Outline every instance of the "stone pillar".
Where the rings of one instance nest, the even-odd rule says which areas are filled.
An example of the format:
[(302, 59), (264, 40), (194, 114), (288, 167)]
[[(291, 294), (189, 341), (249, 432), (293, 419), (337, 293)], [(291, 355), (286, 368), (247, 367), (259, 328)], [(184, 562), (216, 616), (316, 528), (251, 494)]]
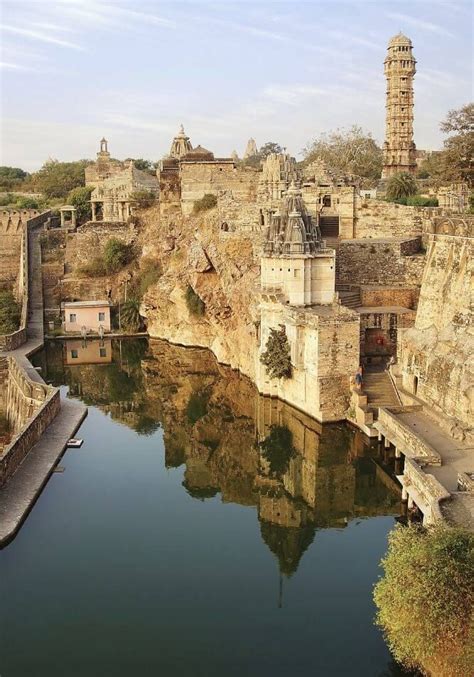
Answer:
[(414, 501), (412, 497), (408, 496), (408, 509), (412, 509), (414, 505)]
[(404, 501), (404, 502), (408, 500), (408, 494), (407, 490), (405, 486), (403, 486), (402, 489), (402, 501)]
[(60, 223), (61, 227), (64, 227), (65, 223), (65, 218), (64, 211), (61, 210), (60, 213)]
[(401, 453), (399, 449), (396, 446), (395, 449), (395, 458), (399, 459), (401, 457)]
[(76, 228), (76, 210), (72, 210), (71, 213), (71, 217), (72, 227)]
[(390, 442), (387, 437), (385, 437), (384, 442), (384, 447), (387, 449), (391, 448), (390, 447)]
[(92, 221), (96, 221), (96, 204), (95, 202), (91, 202), (92, 217)]

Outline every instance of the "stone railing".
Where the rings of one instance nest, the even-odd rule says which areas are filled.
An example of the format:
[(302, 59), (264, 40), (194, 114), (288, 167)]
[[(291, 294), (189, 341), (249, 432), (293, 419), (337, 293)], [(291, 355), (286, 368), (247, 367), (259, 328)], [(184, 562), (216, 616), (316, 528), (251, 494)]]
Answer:
[(0, 351), (11, 351), (17, 349), (27, 341), (27, 328), (29, 305), (29, 235), (32, 229), (43, 224), (50, 218), (51, 212), (48, 210), (29, 219), (24, 227), (21, 245), (19, 280), (19, 285), (21, 301), (21, 313), (19, 329), (9, 334), (4, 335), (0, 335)]
[(464, 472), (459, 472), (457, 480), (458, 490), (459, 491), (474, 493), (474, 474), (470, 475)]
[(426, 473), (413, 459), (405, 458), (404, 473), (402, 479), (402, 483), (404, 488), (415, 502), (422, 512), (424, 517), (423, 524), (428, 525), (442, 520), (443, 517), (440, 506), (440, 502), (450, 498), (451, 494), (445, 488), (433, 475)]
[(7, 417), (14, 427), (20, 427), (0, 455), (0, 488), (4, 485), (13, 475), (34, 445), (38, 442), (42, 434), (60, 411), (60, 396), (59, 389), (31, 379), (25, 370), (14, 357), (8, 356), (7, 387), (8, 391), (7, 402)]
[(397, 413), (402, 413), (421, 409), (421, 406), (415, 406), (409, 407), (405, 406), (385, 408), (379, 408), (378, 419), (374, 425), (377, 430), (389, 440), (393, 443), (396, 448), (408, 458), (418, 460), (430, 465), (441, 466), (441, 458), (438, 452), (429, 444), (415, 433), (410, 427), (405, 424), (397, 417)]

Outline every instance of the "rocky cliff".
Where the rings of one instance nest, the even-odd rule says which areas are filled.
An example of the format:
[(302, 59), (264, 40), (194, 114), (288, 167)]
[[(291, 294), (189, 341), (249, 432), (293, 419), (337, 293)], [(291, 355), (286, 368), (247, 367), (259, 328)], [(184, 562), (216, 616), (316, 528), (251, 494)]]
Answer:
[[(188, 346), (208, 347), (221, 363), (227, 364), (254, 379), (255, 372), (255, 352), (252, 347), (256, 342), (257, 307), (260, 269), (259, 258), (254, 254), (260, 250), (260, 235), (256, 233), (229, 232), (222, 229), (217, 210), (207, 211), (203, 215), (183, 218), (180, 214), (160, 216), (157, 210), (149, 210), (143, 217), (144, 225), (142, 233), (143, 257), (152, 257), (159, 262), (162, 272), (160, 279), (145, 294), (140, 312), (147, 318), (149, 336)], [(193, 312), (185, 299), (190, 287), (204, 303), (204, 313)]]

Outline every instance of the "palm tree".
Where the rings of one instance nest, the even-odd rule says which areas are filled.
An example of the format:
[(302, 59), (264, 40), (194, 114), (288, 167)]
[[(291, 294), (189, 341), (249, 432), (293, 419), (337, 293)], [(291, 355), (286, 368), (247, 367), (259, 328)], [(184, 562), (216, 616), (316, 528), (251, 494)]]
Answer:
[(406, 198), (417, 193), (417, 186), (414, 176), (408, 173), (399, 173), (401, 174), (396, 174), (389, 179), (386, 191), (386, 197), (390, 200), (394, 200)]
[(124, 328), (129, 331), (136, 332), (140, 329), (141, 323), (141, 319), (139, 311), (140, 307), (140, 303), (138, 299), (134, 298), (130, 298), (122, 304), (121, 313), (121, 322)]

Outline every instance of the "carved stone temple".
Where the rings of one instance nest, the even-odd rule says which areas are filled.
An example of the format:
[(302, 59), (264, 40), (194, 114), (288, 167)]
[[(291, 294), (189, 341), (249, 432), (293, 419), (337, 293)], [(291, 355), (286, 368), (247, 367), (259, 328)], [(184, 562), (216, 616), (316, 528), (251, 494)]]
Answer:
[(400, 33), (389, 40), (386, 58), (384, 62), (384, 70), (387, 82), (386, 101), (386, 125), (382, 179), (386, 179), (398, 173), (407, 172), (412, 173), (416, 171), (416, 148), (413, 137), (414, 102), (413, 85), (413, 79), (416, 72), (416, 61), (412, 52), (412, 43), (409, 38)]

